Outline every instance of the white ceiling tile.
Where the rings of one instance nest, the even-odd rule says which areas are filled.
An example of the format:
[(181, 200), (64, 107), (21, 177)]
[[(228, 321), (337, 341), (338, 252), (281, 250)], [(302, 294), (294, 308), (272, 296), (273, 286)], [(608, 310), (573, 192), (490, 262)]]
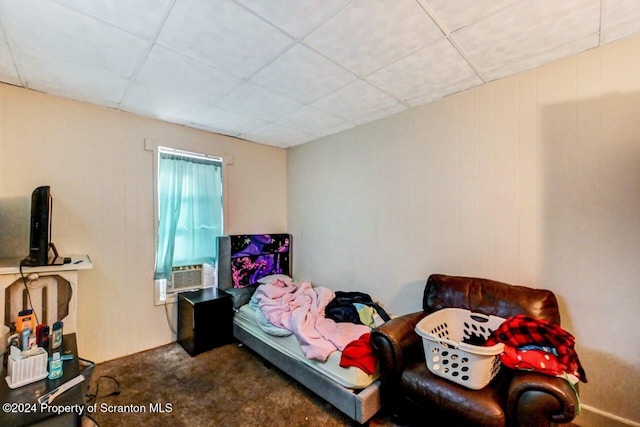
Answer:
[(194, 98), (207, 100), (209, 103), (213, 103), (231, 92), (237, 87), (241, 80), (205, 64), (165, 48), (155, 45), (135, 81), (151, 86), (155, 86), (164, 90), (171, 90)]
[(36, 90), (66, 98), (78, 100), (100, 105), (104, 105), (112, 108), (117, 107), (127, 85), (127, 79), (93, 68), (67, 62), (58, 58), (31, 51), (20, 51), (13, 54), (20, 65), (20, 71), (27, 87)]
[(609, 27), (603, 30), (602, 44), (609, 43), (622, 38), (635, 35), (640, 33), (640, 19), (635, 19), (635, 20), (623, 22), (615, 26)]
[(204, 126), (213, 131), (227, 135), (236, 136), (267, 124), (265, 120), (258, 119), (254, 117), (250, 117), (221, 109), (216, 107), (209, 107), (195, 114), (192, 118), (192, 123)]
[(407, 109), (405, 105), (399, 103), (397, 104), (382, 108), (378, 110), (372, 111), (353, 120), (358, 124), (364, 124), (378, 120), (388, 116), (396, 114), (403, 111)]
[(305, 106), (275, 120), (276, 123), (289, 128), (296, 129), (315, 135), (326, 135), (326, 129), (340, 128), (343, 126), (348, 126), (349, 122), (341, 118), (318, 109), (311, 106)]
[(296, 0), (294, 1), (282, 0), (275, 1), (271, 0), (236, 0), (238, 1), (275, 25), (281, 28), (295, 38), (299, 38), (305, 35), (349, 2), (351, 0)]
[(0, 81), (11, 84), (16, 85), (22, 85), (22, 82), (20, 80), (19, 75), (16, 69), (13, 57), (10, 52), (2, 33), (1, 28), (0, 29)]
[(328, 94), (356, 79), (354, 75), (340, 67), (304, 46), (297, 44), (260, 71), (250, 81), (304, 103), (312, 101)]
[(410, 99), (405, 102), (412, 106), (417, 106), (438, 100), (446, 96), (483, 84), (483, 82), (478, 76), (473, 76), (444, 87), (440, 87), (438, 90), (434, 90)]
[(367, 83), (361, 80), (359, 80), (313, 103), (312, 105), (322, 110), (347, 119), (352, 121), (385, 108), (400, 105), (395, 99)]
[(329, 126), (316, 133), (318, 137), (327, 136), (339, 133), (355, 127), (359, 124), (352, 122), (348, 121), (344, 121), (334, 126)]
[(604, 24), (605, 28), (610, 28), (625, 22), (632, 21), (640, 19), (640, 2), (636, 0), (603, 0), (604, 4), (603, 10), (604, 14)]
[(488, 82), (510, 75), (522, 72), (554, 61), (563, 58), (579, 53), (594, 47), (598, 46), (599, 38), (598, 34), (593, 34), (585, 38), (571, 42), (561, 46), (557, 46), (547, 51), (532, 55), (520, 60), (501, 67), (486, 71), (484, 75)]
[(603, 34), (602, 43), (608, 43), (618, 39), (640, 33), (640, 1), (636, 0), (604, 0)]
[(126, 0), (128, 1), (114, 0), (88, 1), (83, 0), (54, 0), (58, 3), (133, 33), (148, 39), (156, 33), (169, 5), (173, 2), (169, 0)]
[(158, 38), (160, 44), (243, 78), (248, 77), (265, 65), (294, 43), (294, 41), (272, 26), (237, 4), (227, 0), (206, 1), (194, 0), (184, 0), (176, 3)]
[(448, 39), (442, 39), (368, 76), (367, 80), (396, 97), (404, 100), (431, 92), (435, 92), (456, 82), (474, 76), (475, 72), (467, 62), (453, 46)]
[(530, 57), (538, 55), (551, 49), (581, 39), (598, 32), (600, 24), (600, 0), (539, 0), (528, 2), (519, 2), (479, 21), (452, 33), (454, 38), (482, 72), (493, 69), (504, 67)]
[(300, 103), (276, 93), (249, 83), (245, 83), (238, 88), (219, 103), (219, 107), (236, 112), (266, 120), (271, 120), (281, 116), (302, 106)]
[(306, 133), (291, 129), (272, 123), (271, 123), (240, 136), (247, 139), (283, 148), (293, 145), (295, 145), (310, 141), (317, 138), (314, 136)]
[(126, 111), (170, 122), (185, 124), (189, 122), (195, 113), (203, 110), (209, 107), (209, 104), (192, 98), (166, 88), (138, 83), (132, 83), (127, 89), (120, 105), (120, 109)]
[(12, 50), (30, 50), (37, 51), (85, 66), (96, 68), (127, 78), (132, 75), (146, 50), (147, 42), (141, 38), (47, 0), (28, 0), (24, 1), (0, 1), (0, 18)]
[(436, 101), (446, 96), (439, 92), (430, 92), (419, 96), (415, 98), (411, 98), (405, 102), (413, 107), (414, 107), (426, 104), (432, 102)]
[(423, 9), (413, 0), (396, 0), (392, 2), (385, 0), (357, 0), (347, 6), (304, 39), (306, 43), (355, 72), (362, 75), (370, 73), (391, 63), (437, 39), (442, 38), (443, 34)]
[(453, 1), (449, 0), (419, 0), (420, 3), (427, 4), (445, 24), (450, 32), (462, 27), (468, 25), (501, 9), (512, 4), (518, 0), (457, 0)]

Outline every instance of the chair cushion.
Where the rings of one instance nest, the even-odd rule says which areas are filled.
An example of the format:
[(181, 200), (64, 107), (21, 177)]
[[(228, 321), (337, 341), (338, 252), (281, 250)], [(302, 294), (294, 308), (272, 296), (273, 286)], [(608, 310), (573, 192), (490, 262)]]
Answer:
[(506, 426), (506, 416), (503, 409), (504, 401), (501, 397), (506, 395), (503, 389), (505, 383), (501, 378), (497, 378), (486, 387), (480, 390), (470, 390), (441, 377), (432, 374), (428, 369), (424, 360), (408, 365), (402, 374), (400, 386), (404, 395), (409, 401), (424, 407), (428, 411), (437, 407), (438, 415), (444, 420), (449, 420), (451, 425), (459, 424), (479, 426)]
[(475, 312), (507, 318), (520, 314), (525, 314), (534, 318), (541, 318), (556, 324), (560, 325), (560, 315), (556, 298), (552, 291), (541, 289), (535, 289), (523, 286), (512, 285), (487, 279), (433, 274), (428, 278), (423, 295), (423, 310), (429, 313), (445, 308), (454, 307), (467, 309)]

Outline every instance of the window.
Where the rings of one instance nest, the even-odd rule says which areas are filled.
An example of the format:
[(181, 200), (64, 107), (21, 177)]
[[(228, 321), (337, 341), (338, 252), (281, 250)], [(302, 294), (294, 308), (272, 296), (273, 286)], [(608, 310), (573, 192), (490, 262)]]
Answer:
[(171, 267), (206, 263), (215, 264), (217, 257), (216, 237), (223, 234), (222, 159), (215, 157), (166, 148), (159, 147), (157, 187), (158, 193), (158, 222), (155, 279), (171, 279)]

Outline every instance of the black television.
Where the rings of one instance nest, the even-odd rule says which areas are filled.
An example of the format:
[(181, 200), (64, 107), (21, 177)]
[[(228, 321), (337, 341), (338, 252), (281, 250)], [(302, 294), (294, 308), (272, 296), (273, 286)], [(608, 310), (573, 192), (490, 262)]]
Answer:
[(29, 248), (29, 255), (23, 260), (22, 264), (29, 266), (42, 266), (51, 264), (49, 261), (49, 252), (51, 245), (52, 198), (50, 192), (50, 186), (40, 186), (33, 191), (31, 199), (30, 233)]

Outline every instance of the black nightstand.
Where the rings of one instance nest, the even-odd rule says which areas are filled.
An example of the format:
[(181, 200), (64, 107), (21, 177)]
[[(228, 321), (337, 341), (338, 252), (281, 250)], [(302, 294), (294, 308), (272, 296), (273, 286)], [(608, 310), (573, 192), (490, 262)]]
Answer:
[(232, 325), (233, 315), (233, 304), (231, 295), (215, 288), (207, 288), (202, 290), (180, 293), (178, 297), (178, 341), (187, 352), (192, 356), (222, 345), (231, 343), (233, 339), (233, 329)]

